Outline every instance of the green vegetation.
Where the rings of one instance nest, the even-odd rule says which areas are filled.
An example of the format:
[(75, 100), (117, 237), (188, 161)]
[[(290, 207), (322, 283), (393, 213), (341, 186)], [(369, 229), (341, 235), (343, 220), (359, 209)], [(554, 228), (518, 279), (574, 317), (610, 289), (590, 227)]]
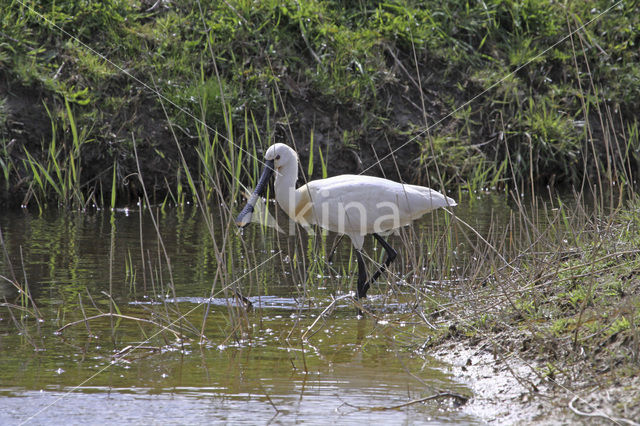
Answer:
[[(458, 268), (464, 265), (467, 271), (460, 275), (460, 285), (455, 288), (446, 309), (440, 310), (429, 308), (429, 312), (437, 312), (440, 325), (429, 342), (430, 351), (454, 345), (470, 348), (473, 353), (489, 352), (509, 360), (510, 373), (533, 395), (552, 392), (562, 400), (571, 394), (591, 393), (590, 388), (603, 392), (613, 389), (637, 375), (640, 359), (640, 249), (640, 226), (637, 196), (630, 195), (620, 208), (598, 206), (598, 201), (577, 193), (576, 200), (545, 200), (539, 196), (529, 202), (515, 199), (517, 221), (494, 220), (482, 243), (469, 236), (473, 249), (471, 255), (479, 263), (467, 265), (458, 260)], [(617, 407), (616, 411), (629, 418), (637, 418), (638, 409)], [(635, 391), (627, 394), (629, 406), (633, 405), (640, 395)], [(592, 401), (588, 412), (594, 411)], [(518, 371), (518, 365), (527, 367)]]
[[(640, 110), (639, 6), (635, 3), (603, 1), (567, 2), (491, 0), (482, 2), (432, 1), (345, 2), (341, 1), (188, 1), (177, 2), (61, 0), (57, 1), (1, 0), (0, 5), (0, 67), (3, 77), (0, 93), (0, 186), (5, 202), (55, 203), (80, 208), (91, 204), (110, 205), (114, 176), (118, 204), (133, 202), (141, 196), (134, 150), (135, 140), (143, 180), (153, 199), (183, 201), (177, 194), (190, 186), (185, 165), (194, 172), (192, 184), (207, 191), (226, 191), (255, 173), (255, 155), (275, 140), (297, 145), (303, 162), (323, 155), (329, 175), (347, 171), (365, 171), (437, 186), (455, 185), (473, 190), (488, 187), (513, 187), (533, 180), (535, 184), (626, 184), (637, 175), (640, 159), (636, 111)], [(400, 146), (393, 159), (382, 157)]]

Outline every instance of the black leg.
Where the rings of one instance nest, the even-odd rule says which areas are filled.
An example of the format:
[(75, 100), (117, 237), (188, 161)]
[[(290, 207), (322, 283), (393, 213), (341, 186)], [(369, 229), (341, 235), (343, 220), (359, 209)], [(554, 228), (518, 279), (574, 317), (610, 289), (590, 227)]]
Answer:
[[(361, 251), (356, 249), (356, 256), (358, 267), (358, 279), (357, 288), (356, 299), (361, 299), (366, 298), (366, 293), (369, 287), (367, 280), (367, 276), (366, 267), (362, 255)], [(357, 312), (358, 317), (363, 317), (363, 311), (358, 307)]]
[(380, 267), (373, 275), (370, 281), (366, 283), (364, 291), (365, 295), (371, 283), (373, 283), (386, 269), (397, 256), (397, 252), (377, 233), (373, 233), (374, 238), (382, 245), (385, 250), (387, 257), (384, 263)]
[(366, 267), (360, 250), (355, 249), (358, 267), (358, 278), (356, 298), (358, 299), (362, 298), (366, 298), (366, 293), (368, 289)]
[(385, 250), (387, 257), (385, 261), (373, 275), (370, 280), (367, 280), (366, 267), (365, 268), (364, 260), (360, 251), (356, 249), (359, 276), (358, 277), (358, 288), (356, 297), (359, 299), (362, 298), (366, 298), (366, 294), (371, 285), (386, 269), (397, 256), (397, 253), (379, 234), (375, 233), (373, 235), (381, 244)]
[[(372, 277), (371, 280), (367, 280), (366, 267), (360, 250), (355, 249), (358, 268), (358, 279), (356, 299), (361, 299), (366, 298), (366, 294), (371, 285), (386, 269), (397, 256), (397, 252), (378, 234), (374, 233), (373, 235), (381, 244), (385, 250), (387, 257), (385, 261)], [(362, 311), (358, 308), (358, 315), (362, 317)]]

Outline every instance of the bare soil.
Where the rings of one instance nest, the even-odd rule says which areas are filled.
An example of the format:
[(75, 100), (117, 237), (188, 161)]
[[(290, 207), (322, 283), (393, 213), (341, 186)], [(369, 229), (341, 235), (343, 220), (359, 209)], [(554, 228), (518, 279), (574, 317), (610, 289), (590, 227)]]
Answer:
[[(473, 392), (473, 397), (460, 409), (489, 423), (498, 424), (614, 424), (637, 425), (640, 420), (640, 377), (625, 376), (622, 371), (604, 373), (593, 377), (590, 366), (583, 364), (586, 379), (570, 383), (542, 375), (546, 363), (527, 354), (515, 352), (506, 353), (500, 342), (506, 339), (515, 344), (519, 337), (499, 335), (481, 340), (446, 341), (433, 349), (432, 355), (441, 361), (451, 365), (449, 373), (469, 386)], [(567, 368), (576, 368), (567, 364)]]

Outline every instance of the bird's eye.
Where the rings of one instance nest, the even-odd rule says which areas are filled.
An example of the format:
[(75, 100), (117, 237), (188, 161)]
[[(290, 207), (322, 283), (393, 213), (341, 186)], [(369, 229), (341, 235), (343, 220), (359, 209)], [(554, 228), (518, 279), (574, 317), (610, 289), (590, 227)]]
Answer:
[(279, 160), (280, 159), (280, 155), (277, 155), (275, 158), (275, 160)]

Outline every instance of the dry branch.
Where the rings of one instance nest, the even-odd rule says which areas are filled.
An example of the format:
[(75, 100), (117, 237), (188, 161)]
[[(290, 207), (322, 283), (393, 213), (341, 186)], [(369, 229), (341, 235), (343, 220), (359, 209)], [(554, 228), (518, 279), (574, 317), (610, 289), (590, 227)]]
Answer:
[(577, 415), (582, 417), (599, 418), (605, 419), (610, 421), (616, 424), (626, 424), (634, 426), (640, 426), (640, 423), (628, 419), (617, 417), (612, 417), (600, 412), (592, 412), (588, 413), (580, 410), (573, 405), (578, 399), (582, 399), (578, 396), (575, 396), (568, 404), (569, 409)]
[(78, 324), (85, 323), (92, 320), (105, 317), (114, 318), (119, 318), (142, 322), (154, 325), (172, 333), (179, 340), (184, 337), (178, 332), (170, 328), (156, 322), (149, 320), (120, 314), (112, 313), (103, 313), (85, 318), (81, 320), (75, 321), (67, 324), (58, 329), (55, 333), (62, 333), (65, 329)]
[(439, 392), (439, 393), (422, 398), (413, 400), (403, 403), (391, 406), (372, 406), (370, 407), (353, 405), (343, 401), (345, 405), (359, 410), (380, 411), (392, 410), (401, 408), (415, 404), (420, 403), (426, 402), (432, 400), (443, 398), (454, 398), (461, 405), (465, 404), (469, 399), (469, 397), (459, 394), (451, 392)]

